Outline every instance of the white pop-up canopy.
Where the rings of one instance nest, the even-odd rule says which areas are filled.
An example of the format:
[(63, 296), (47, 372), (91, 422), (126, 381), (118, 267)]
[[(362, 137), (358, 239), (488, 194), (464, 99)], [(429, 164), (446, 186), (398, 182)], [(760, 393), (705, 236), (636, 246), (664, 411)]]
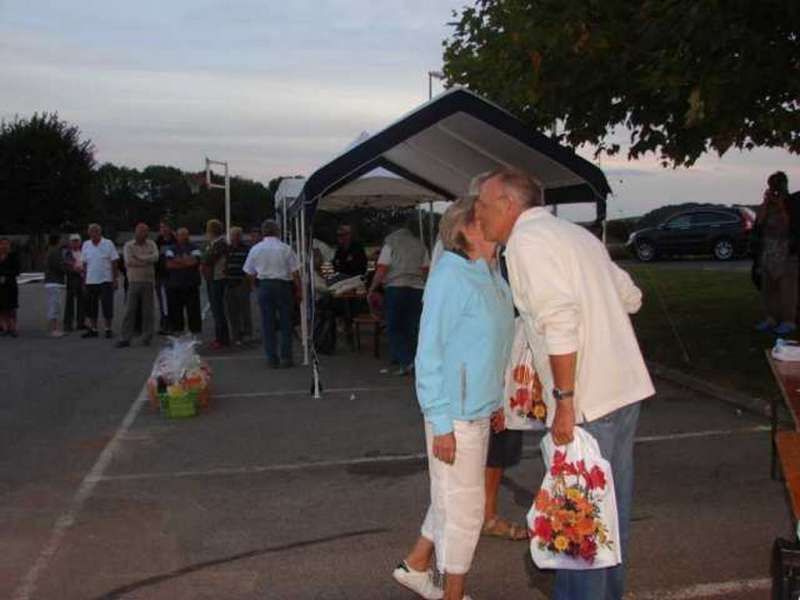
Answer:
[(282, 227), (282, 235), (284, 240), (288, 240), (290, 236), (289, 226), (289, 212), (290, 208), (297, 200), (301, 193), (306, 181), (305, 177), (289, 177), (281, 180), (274, 197), (274, 206), (277, 217)]
[(292, 211), (305, 210), (308, 224), (317, 209), (327, 210), (329, 204), (336, 205), (335, 194), (377, 168), (383, 168), (443, 199), (451, 199), (468, 193), (470, 182), (477, 175), (501, 167), (514, 167), (525, 171), (538, 182), (544, 192), (546, 204), (597, 203), (599, 220), (605, 219), (605, 198), (611, 190), (603, 173), (599, 168), (548, 136), (534, 130), (498, 106), (463, 88), (456, 88), (437, 96), (383, 130), (357, 143), (336, 158), (321, 167), (309, 177)]
[[(297, 225), (299, 254), (309, 275), (313, 268), (311, 253), (307, 252), (307, 241), (312, 238), (314, 213), (318, 210), (341, 210), (358, 206), (390, 207), (411, 206), (436, 200), (450, 200), (467, 194), (474, 176), (503, 167), (514, 167), (527, 173), (541, 186), (546, 204), (593, 203), (597, 205), (597, 221), (604, 221), (606, 212), (606, 197), (612, 191), (601, 169), (550, 137), (533, 129), (500, 107), (463, 88), (455, 88), (435, 97), (376, 134), (364, 138), (313, 173), (306, 181), (297, 199), (288, 210)], [(313, 303), (308, 302), (306, 276), (304, 280), (303, 339), (307, 365), (310, 346), (306, 316), (310, 314), (313, 324)], [(383, 177), (364, 177), (380, 167), (402, 179)], [(314, 390), (318, 393), (318, 365), (314, 360)]]

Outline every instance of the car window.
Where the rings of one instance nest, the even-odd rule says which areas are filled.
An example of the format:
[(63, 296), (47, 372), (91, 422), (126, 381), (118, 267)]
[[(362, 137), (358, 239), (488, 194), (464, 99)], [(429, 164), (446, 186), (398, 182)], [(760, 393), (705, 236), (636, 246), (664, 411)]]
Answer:
[(673, 218), (667, 222), (666, 226), (670, 229), (682, 229), (690, 227), (692, 223), (691, 215), (681, 215)]
[(739, 222), (739, 219), (734, 215), (728, 213), (718, 212), (700, 212), (691, 214), (693, 225), (710, 225), (731, 224), (735, 224)]

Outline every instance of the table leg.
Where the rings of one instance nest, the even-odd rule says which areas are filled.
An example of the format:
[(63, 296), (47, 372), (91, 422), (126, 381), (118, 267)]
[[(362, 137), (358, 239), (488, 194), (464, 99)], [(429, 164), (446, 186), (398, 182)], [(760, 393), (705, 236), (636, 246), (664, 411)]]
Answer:
[(776, 438), (778, 422), (778, 418), (777, 414), (778, 408), (777, 397), (773, 394), (771, 398), (770, 406), (771, 420), (771, 427), (770, 431), (771, 439), (771, 460), (770, 471), (771, 479), (775, 480), (779, 479), (778, 474)]

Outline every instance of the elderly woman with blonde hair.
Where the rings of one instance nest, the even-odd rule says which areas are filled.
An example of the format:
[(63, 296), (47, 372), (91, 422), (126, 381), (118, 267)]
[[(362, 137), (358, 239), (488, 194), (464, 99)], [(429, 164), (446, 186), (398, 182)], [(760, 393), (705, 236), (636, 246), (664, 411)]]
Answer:
[[(503, 377), (513, 335), (513, 308), (510, 289), (496, 267), (496, 245), (486, 241), (475, 219), (473, 199), (459, 199), (447, 210), (441, 222), (440, 233), (444, 251), (426, 285), (416, 361), (416, 392), (424, 418), (431, 490), (431, 501), (418, 540), (410, 553), (393, 572), (394, 579), (426, 599), (465, 600), (464, 586), (483, 524), (485, 494), (484, 479), (491, 418), (502, 410)], [(444, 590), (435, 583), (432, 570), (434, 552), (438, 571), (445, 574)]]

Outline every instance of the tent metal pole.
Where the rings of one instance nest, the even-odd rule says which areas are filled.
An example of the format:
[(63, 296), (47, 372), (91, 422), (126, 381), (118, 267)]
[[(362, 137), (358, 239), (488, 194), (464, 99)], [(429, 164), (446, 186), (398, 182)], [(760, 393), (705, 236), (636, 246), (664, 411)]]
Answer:
[(300, 232), (301, 252), (300, 256), (301, 272), (301, 283), (302, 287), (301, 298), (301, 335), (303, 342), (303, 363), (306, 367), (309, 363), (308, 314), (308, 285), (307, 254), (305, 222), (305, 211), (303, 206), (300, 212)]
[(429, 200), (429, 240), (430, 244), (429, 249), (432, 254), (435, 245), (434, 234), (435, 225), (434, 221), (434, 217), (433, 200)]
[(424, 225), (422, 212), (421, 205), (416, 205), (416, 209), (418, 217), (419, 231), (419, 235), (420, 241), (424, 244), (425, 240), (424, 229)]

